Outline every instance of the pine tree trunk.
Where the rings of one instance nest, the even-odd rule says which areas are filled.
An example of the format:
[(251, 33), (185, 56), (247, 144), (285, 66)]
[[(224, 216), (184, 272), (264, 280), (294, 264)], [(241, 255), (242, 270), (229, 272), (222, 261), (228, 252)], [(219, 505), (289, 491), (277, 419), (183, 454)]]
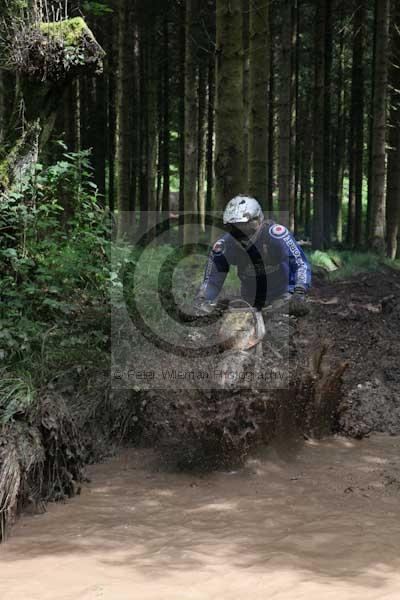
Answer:
[(362, 231), (362, 211), (363, 177), (364, 139), (364, 56), (365, 34), (366, 8), (365, 0), (355, 0), (353, 32), (353, 56), (352, 79), (350, 124), (349, 147), (350, 156), (349, 165), (349, 212), (348, 241), (349, 245), (359, 247), (361, 243)]
[(332, 199), (331, 176), (331, 164), (332, 160), (331, 151), (331, 105), (332, 83), (331, 77), (332, 67), (332, 0), (324, 0), (325, 4), (325, 13), (324, 17), (325, 23), (324, 27), (325, 35), (325, 43), (324, 90), (325, 95), (324, 102), (324, 118), (323, 122), (324, 132), (323, 182), (324, 198), (324, 244), (329, 247), (331, 243), (332, 227)]
[(249, 138), (250, 114), (249, 110), (250, 82), (250, 57), (249, 53), (250, 37), (250, 4), (258, 0), (241, 0), (242, 4), (243, 24), (243, 106), (244, 117), (243, 140), (244, 162), (244, 169), (243, 173), (244, 181), (248, 183), (249, 179), (249, 154)]
[(163, 147), (162, 164), (163, 180), (162, 203), (162, 212), (168, 214), (170, 210), (170, 62), (169, 33), (169, 21), (167, 10), (164, 16), (163, 31), (163, 56), (164, 60), (163, 67), (163, 98), (162, 102), (163, 108)]
[(202, 56), (200, 61), (199, 82), (199, 89), (198, 93), (199, 101), (198, 124), (198, 203), (199, 219), (202, 233), (205, 231), (206, 195), (206, 177), (207, 155), (207, 84), (208, 64), (205, 56)]
[(118, 235), (132, 235), (132, 230), (134, 223), (132, 208), (130, 201), (131, 183), (131, 129), (131, 98), (133, 62), (133, 37), (131, 33), (131, 3), (127, 4), (124, 0), (120, 0), (119, 9), (118, 69), (117, 102), (117, 184), (118, 228)]
[(282, 21), (280, 75), (279, 106), (279, 208), (282, 213), (280, 220), (289, 226), (292, 219), (293, 213), (292, 160), (292, 127), (293, 109), (292, 86), (293, 67), (292, 54), (293, 18), (293, 11), (292, 0), (283, 0), (282, 5)]
[(394, 23), (392, 29), (392, 65), (390, 71), (391, 105), (389, 136), (388, 175), (387, 198), (387, 253), (390, 258), (395, 259), (398, 253), (398, 241), (400, 221), (400, 0), (395, 0), (394, 13)]
[[(88, 95), (87, 104), (89, 108), (87, 117), (88, 119), (89, 141), (87, 147), (92, 149), (92, 162), (94, 170), (94, 177), (100, 197), (100, 201), (105, 207), (106, 181), (106, 166), (107, 144), (107, 78), (104, 72), (98, 77), (92, 77), (88, 78)], [(101, 25), (101, 19), (95, 19), (94, 23), (95, 29), (95, 34), (104, 37), (103, 27)]]
[(346, 139), (346, 93), (345, 70), (345, 62), (344, 7), (345, 0), (342, 0), (340, 7), (340, 34), (338, 64), (337, 76), (338, 94), (337, 117), (337, 125), (335, 141), (333, 183), (332, 181), (333, 191), (332, 209), (333, 211), (333, 231), (337, 241), (342, 244), (343, 238), (343, 188), (345, 169)]
[(301, 189), (302, 201), (304, 205), (304, 233), (307, 240), (311, 237), (311, 177), (312, 155), (312, 145), (306, 137), (311, 126), (311, 118), (309, 115), (305, 120), (305, 133), (302, 152), (301, 177)]
[(322, 249), (324, 246), (324, 204), (325, 184), (324, 171), (325, 129), (324, 125), (325, 113), (325, 101), (326, 97), (325, 90), (326, 46), (325, 41), (326, 15), (328, 4), (328, 0), (322, 0), (317, 5), (315, 23), (315, 70), (314, 93), (313, 145), (314, 167), (314, 206), (313, 233), (312, 240), (314, 249)]
[(87, 77), (79, 77), (80, 97), (80, 118), (81, 140), (81, 148), (86, 149), (91, 147), (91, 124), (89, 116), (93, 110), (92, 100), (90, 96), (91, 93), (89, 81)]
[(92, 79), (92, 87), (94, 98), (93, 131), (92, 130), (93, 162), (95, 179), (100, 196), (104, 199), (106, 188), (106, 128), (107, 117), (106, 100), (106, 84), (104, 74), (98, 80)]
[[(162, 163), (163, 147), (163, 129), (162, 125), (163, 121), (162, 108), (162, 104), (161, 106), (162, 98), (161, 96), (162, 92), (159, 84), (158, 97), (158, 101), (157, 103), (158, 111), (157, 128), (159, 133), (157, 142), (156, 167), (156, 210), (159, 211), (161, 210), (162, 202), (162, 189), (163, 167)], [(159, 76), (162, 77), (161, 69), (160, 71)]]
[(181, 242), (183, 242), (184, 221), (185, 199), (185, 194), (184, 190), (185, 184), (185, 88), (186, 66), (186, 7), (184, 1), (179, 8), (179, 89), (178, 112), (179, 144), (179, 226), (179, 237)]
[(186, 4), (186, 47), (185, 70), (185, 152), (184, 205), (185, 211), (184, 244), (197, 243), (198, 229), (193, 222), (193, 215), (197, 214), (197, 187), (198, 165), (198, 136), (199, 104), (198, 91), (199, 73), (197, 37), (197, 32), (199, 12), (199, 0), (188, 0)]
[(158, 73), (157, 76), (157, 113), (156, 128), (158, 133), (157, 144), (157, 152), (155, 161), (156, 167), (156, 208), (157, 212), (161, 210), (162, 204), (162, 191), (163, 169), (163, 146), (164, 138), (163, 115), (163, 61), (161, 58), (162, 54), (158, 63), (157, 68)]
[(158, 25), (157, 16), (152, 6), (150, 6), (146, 22), (143, 33), (145, 37), (145, 74), (146, 80), (145, 93), (145, 118), (147, 126), (146, 153), (146, 162), (145, 166), (146, 172), (146, 184), (148, 207), (148, 226), (150, 230), (157, 223), (157, 200), (156, 189), (157, 167), (158, 141), (158, 109), (157, 96), (158, 84), (158, 70), (157, 41), (157, 29)]
[(377, 10), (374, 1), (374, 7), (373, 11), (374, 15), (373, 22), (373, 38), (372, 61), (372, 66), (370, 74), (371, 80), (371, 87), (370, 104), (368, 114), (368, 190), (367, 195), (368, 199), (367, 206), (367, 212), (366, 233), (365, 240), (367, 244), (369, 243), (370, 227), (371, 223), (372, 191), (372, 176), (373, 154), (374, 114), (375, 82), (375, 68), (377, 44)]
[(263, 207), (267, 209), (267, 174), (268, 132), (269, 121), (268, 106), (269, 68), (270, 64), (269, 49), (270, 43), (268, 5), (264, 0), (250, 0), (250, 21), (249, 54), (250, 67), (249, 78), (249, 135), (248, 158), (249, 191), (252, 196), (256, 197)]
[(139, 152), (139, 189), (140, 211), (140, 229), (141, 235), (145, 233), (147, 229), (149, 200), (148, 196), (147, 173), (147, 155), (148, 133), (147, 104), (147, 76), (146, 67), (147, 45), (144, 30), (144, 25), (141, 21), (139, 31), (139, 42), (138, 55), (139, 69), (139, 97), (140, 119), (140, 132), (139, 139), (140, 143)]
[(214, 55), (210, 55), (208, 73), (208, 113), (207, 136), (207, 188), (206, 211), (211, 212), (213, 205), (214, 171), (214, 134), (215, 118), (214, 120), (215, 112), (215, 59)]
[(293, 64), (292, 71), (292, 96), (293, 100), (292, 121), (292, 154), (291, 159), (292, 167), (292, 196), (291, 200), (292, 212), (290, 226), (291, 230), (297, 234), (298, 226), (298, 214), (299, 208), (298, 203), (299, 199), (300, 165), (301, 156), (300, 154), (299, 131), (299, 97), (300, 75), (300, 0), (295, 0), (293, 4), (292, 58)]
[(275, 44), (274, 6), (272, 2), (269, 5), (269, 15), (270, 51), (269, 79), (268, 98), (269, 121), (268, 126), (268, 141), (267, 162), (268, 166), (267, 173), (267, 208), (271, 219), (274, 208), (274, 202), (273, 198), (274, 188), (275, 164)]
[(117, 103), (116, 105), (117, 86), (117, 79), (116, 75), (117, 61), (116, 59), (118, 47), (118, 20), (115, 10), (111, 17), (111, 27), (109, 47), (109, 51), (107, 55), (108, 87), (108, 136), (107, 143), (108, 165), (108, 201), (111, 213), (115, 210), (115, 167), (116, 145)]
[(310, 119), (312, 114), (309, 107), (302, 99), (302, 102), (299, 101), (299, 109), (301, 103), (301, 109), (298, 114), (299, 120), (299, 125), (297, 139), (299, 160), (298, 161), (299, 177), (298, 208), (296, 222), (296, 230), (298, 234), (302, 230), (305, 236), (306, 216), (306, 193), (307, 187), (310, 194), (310, 183), (311, 177), (310, 170), (311, 152), (312, 148), (309, 139), (309, 133), (311, 129)]
[(216, 73), (216, 141), (215, 173), (216, 179), (216, 207), (222, 211), (228, 201), (237, 194), (245, 192), (244, 167), (243, 130), (244, 125), (243, 116), (243, 60), (242, 39), (243, 17), (240, 3), (235, 3), (230, 0), (217, 0), (217, 50)]
[(71, 152), (79, 152), (81, 148), (81, 125), (80, 102), (80, 84), (79, 80), (74, 80), (68, 87), (64, 96), (64, 117), (65, 141), (68, 147)]
[(4, 72), (0, 67), (0, 146), (3, 142), (5, 137), (5, 83)]
[[(130, 179), (130, 191), (131, 201), (130, 199), (131, 210), (136, 212), (139, 207), (138, 198), (138, 185), (140, 174), (140, 76), (139, 53), (139, 32), (137, 22), (131, 24), (133, 53), (132, 64), (131, 92), (130, 93), (132, 106), (130, 115), (131, 121), (130, 130), (131, 128), (131, 156)], [(136, 15), (134, 15), (134, 21), (136, 21)]]
[(153, 229), (157, 221), (157, 191), (156, 187), (157, 179), (158, 131), (158, 69), (157, 42), (158, 20), (153, 5), (146, 5), (141, 15), (139, 34), (140, 108), (140, 163), (139, 186), (141, 215), (140, 216), (140, 232), (152, 235)]
[(372, 156), (371, 187), (371, 200), (369, 242), (373, 250), (380, 253), (385, 252), (385, 233), (386, 217), (385, 194), (386, 172), (386, 115), (388, 72), (389, 35), (390, 7), (390, 0), (376, 0), (377, 22), (376, 55), (374, 69), (374, 80), (373, 125)]

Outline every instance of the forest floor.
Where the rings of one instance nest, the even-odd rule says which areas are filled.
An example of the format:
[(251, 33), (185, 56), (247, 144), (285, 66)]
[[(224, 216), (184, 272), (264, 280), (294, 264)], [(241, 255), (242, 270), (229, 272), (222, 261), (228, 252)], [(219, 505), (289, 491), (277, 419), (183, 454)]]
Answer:
[(278, 600), (321, 599), (350, 600), (395, 599), (400, 597), (400, 492), (399, 437), (378, 434), (362, 441), (335, 438), (284, 448), (272, 447), (248, 461), (243, 469), (199, 476), (168, 471), (160, 466), (158, 457), (150, 450), (127, 450), (106, 464), (89, 467), (88, 472), (92, 483), (86, 484), (80, 496), (65, 504), (50, 504), (47, 513), (20, 519), (9, 542), (0, 549), (0, 597), (5, 600), (233, 600), (274, 598)]

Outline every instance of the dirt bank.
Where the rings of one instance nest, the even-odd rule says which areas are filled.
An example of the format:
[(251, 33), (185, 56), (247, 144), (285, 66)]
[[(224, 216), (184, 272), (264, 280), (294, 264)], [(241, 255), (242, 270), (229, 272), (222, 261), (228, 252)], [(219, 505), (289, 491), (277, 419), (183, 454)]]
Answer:
[(159, 463), (151, 451), (128, 451), (108, 464), (89, 468), (93, 483), (84, 488), (81, 496), (65, 504), (50, 505), (47, 514), (23, 517), (15, 527), (13, 538), (0, 549), (0, 595), (3, 600), (140, 600), (176, 600), (181, 597), (196, 600), (243, 600), (244, 596), (256, 600), (271, 597), (281, 600), (310, 599), (365, 600), (400, 597), (400, 467), (398, 461), (400, 438), (379, 435), (360, 442), (343, 439), (332, 439), (282, 451), (272, 448), (264, 455), (251, 460), (244, 469), (199, 477), (168, 472), (159, 468)]
[(365, 435), (372, 431), (400, 434), (400, 271), (385, 269), (380, 272), (361, 275), (346, 281), (331, 283), (316, 280), (312, 294), (312, 316), (301, 324), (302, 329), (299, 342), (305, 355), (308, 350), (326, 340), (332, 362), (345, 360), (349, 365), (344, 378), (343, 399), (339, 424), (340, 431), (346, 435), (357, 437)]

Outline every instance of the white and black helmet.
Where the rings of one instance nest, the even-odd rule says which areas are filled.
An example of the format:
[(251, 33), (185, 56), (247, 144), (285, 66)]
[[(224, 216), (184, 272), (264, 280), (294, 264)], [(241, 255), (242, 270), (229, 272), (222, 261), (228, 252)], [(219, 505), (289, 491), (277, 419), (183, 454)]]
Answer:
[(255, 198), (244, 195), (239, 195), (232, 199), (228, 204), (224, 212), (223, 221), (225, 225), (232, 225), (242, 223), (247, 223), (254, 220), (259, 220), (260, 223), (264, 221), (264, 215), (261, 207), (259, 203)]

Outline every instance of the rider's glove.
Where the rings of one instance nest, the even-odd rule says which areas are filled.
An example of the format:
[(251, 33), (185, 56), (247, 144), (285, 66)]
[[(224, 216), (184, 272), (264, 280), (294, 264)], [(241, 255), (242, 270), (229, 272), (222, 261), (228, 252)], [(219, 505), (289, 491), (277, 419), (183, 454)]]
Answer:
[(306, 291), (304, 287), (300, 286), (296, 286), (290, 300), (290, 315), (297, 317), (306, 316), (310, 311), (306, 301)]

